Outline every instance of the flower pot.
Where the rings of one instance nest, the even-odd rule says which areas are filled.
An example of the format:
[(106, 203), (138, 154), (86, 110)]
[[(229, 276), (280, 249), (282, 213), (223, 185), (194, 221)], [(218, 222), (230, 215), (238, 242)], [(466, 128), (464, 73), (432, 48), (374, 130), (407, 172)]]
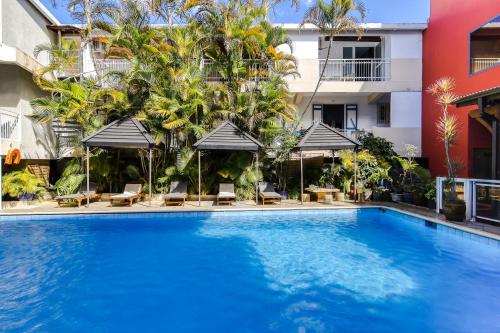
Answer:
[(406, 203), (413, 203), (413, 193), (404, 193), (403, 196), (403, 201)]
[(338, 201), (344, 201), (345, 199), (345, 194), (342, 192), (336, 192), (335, 195), (335, 200)]
[(460, 222), (465, 220), (465, 216), (466, 210), (465, 202), (460, 200), (445, 200), (443, 206), (443, 212), (447, 220)]
[(22, 201), (32, 201), (34, 198), (34, 193), (24, 193), (18, 198)]
[(392, 201), (397, 202), (401, 202), (403, 199), (403, 195), (401, 194), (395, 193), (391, 193), (391, 197)]
[(429, 199), (428, 201), (427, 199), (427, 206), (428, 208), (433, 210), (436, 209), (436, 204), (435, 200), (433, 200)]

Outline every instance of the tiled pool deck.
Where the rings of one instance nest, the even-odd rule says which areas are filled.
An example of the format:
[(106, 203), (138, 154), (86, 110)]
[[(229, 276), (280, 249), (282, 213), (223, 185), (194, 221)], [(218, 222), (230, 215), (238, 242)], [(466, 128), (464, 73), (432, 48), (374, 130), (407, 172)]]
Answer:
[(165, 207), (162, 201), (154, 200), (150, 207), (148, 201), (136, 203), (132, 207), (124, 206), (111, 206), (109, 202), (105, 201), (91, 203), (89, 209), (83, 205), (79, 208), (74, 206), (68, 206), (58, 207), (56, 202), (49, 201), (38, 204), (32, 207), (4, 209), (0, 214), (1, 215), (62, 214), (103, 213), (171, 212), (210, 211), (261, 210), (320, 209), (351, 208), (372, 206), (389, 208), (413, 215), (446, 227), (447, 226), (454, 228), (450, 231), (459, 230), (466, 231), (475, 233), (479, 235), (490, 237), (500, 240), (500, 225), (498, 226), (476, 222), (454, 222), (446, 221), (443, 215), (435, 213), (435, 211), (424, 208), (402, 204), (383, 202), (370, 202), (366, 203), (340, 202), (335, 201), (331, 204), (326, 204), (314, 202), (309, 202), (302, 204), (294, 200), (285, 200), (281, 205), (277, 204), (261, 205), (256, 206), (254, 201), (242, 201), (232, 205), (226, 205), (216, 206), (210, 201), (202, 201), (202, 205), (198, 206), (198, 201), (189, 201), (183, 206), (171, 206)]

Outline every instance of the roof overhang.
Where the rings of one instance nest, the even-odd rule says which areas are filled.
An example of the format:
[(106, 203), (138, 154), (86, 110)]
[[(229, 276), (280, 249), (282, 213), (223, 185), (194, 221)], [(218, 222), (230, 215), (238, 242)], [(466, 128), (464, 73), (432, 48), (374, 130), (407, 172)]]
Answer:
[(196, 142), (193, 146), (198, 150), (222, 150), (245, 151), (257, 151), (264, 146), (249, 134), (240, 129), (230, 121), (225, 121), (211, 132)]
[(491, 102), (496, 104), (500, 103), (500, 86), (488, 89), (465, 95), (457, 98), (452, 104), (458, 107), (462, 107), (466, 106), (477, 105), (481, 103), (481, 100), (485, 100), (486, 103)]
[(54, 16), (42, 2), (38, 0), (28, 0), (52, 25), (61, 25), (61, 24), (58, 19)]
[(116, 120), (108, 125), (103, 127), (90, 136), (88, 136), (81, 141), (84, 146), (91, 147), (127, 148), (133, 149), (150, 148), (154, 147), (154, 140), (138, 120), (133, 117), (124, 117), (124, 118)]
[(331, 127), (321, 122), (316, 122), (308, 129), (303, 137), (296, 146), (296, 148), (302, 151), (327, 150), (333, 150), (354, 149), (360, 145), (360, 143), (350, 138)]

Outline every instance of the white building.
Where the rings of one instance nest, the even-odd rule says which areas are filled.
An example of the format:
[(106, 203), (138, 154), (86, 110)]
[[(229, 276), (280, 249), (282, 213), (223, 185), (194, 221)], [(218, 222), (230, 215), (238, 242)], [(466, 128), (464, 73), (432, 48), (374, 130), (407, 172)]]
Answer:
[(47, 25), (57, 25), (61, 23), (37, 0), (0, 0), (0, 86), (1, 154), (5, 155), (9, 149), (19, 148), (27, 167), (47, 180), (50, 160), (55, 158), (55, 138), (50, 124), (39, 124), (29, 117), (34, 113), (29, 103), (33, 98), (43, 96), (43, 92), (34, 84), (32, 76), (34, 71), (49, 63), (48, 54), (43, 54), (35, 60), (34, 51), (36, 46), (42, 44), (49, 44), (55, 42), (55, 34), (47, 29)]
[[(344, 34), (334, 38), (333, 45), (328, 63), (325, 62), (329, 41), (315, 27), (307, 26), (300, 28), (296, 24), (283, 24), (293, 43), (292, 53), (297, 60), (300, 77), (288, 79), (290, 90), (294, 95), (294, 102), (302, 116), (303, 127), (307, 127), (314, 121), (321, 121), (354, 135), (371, 132), (376, 136), (383, 137), (395, 143), (395, 150), (401, 154), (404, 150), (404, 144), (412, 144), (421, 149), (421, 109), (422, 87), (422, 33), (427, 24), (363, 24), (364, 32), (360, 40), (356, 34)], [(326, 64), (325, 73), (314, 99), (306, 109), (317, 84), (321, 71)]]
[[(405, 144), (409, 143), (421, 148), (422, 49), (422, 33), (427, 24), (364, 24), (362, 39), (348, 33), (335, 37), (328, 64), (325, 60), (329, 41), (315, 27), (307, 26), (300, 28), (295, 24), (284, 24), (293, 45), (291, 52), (297, 60), (299, 76), (288, 80), (293, 99), (302, 118), (302, 127), (307, 128), (314, 121), (322, 121), (355, 136), (370, 132), (393, 142), (397, 152), (402, 153)], [(39, 0), (0, 0), (0, 78), (1, 152), (3, 156), (10, 148), (20, 148), (24, 161), (35, 167), (33, 171), (47, 175), (50, 161), (61, 157), (60, 142), (63, 135), (51, 124), (39, 124), (29, 117), (33, 112), (29, 102), (36, 97), (43, 96), (43, 92), (33, 83), (33, 72), (49, 62), (47, 53), (34, 58), (34, 49), (41, 44), (59, 43), (64, 39), (72, 39), (80, 44), (79, 27), (71, 25), (62, 25)], [(97, 29), (95, 39), (75, 54), (80, 60), (78, 65), (67, 72), (55, 73), (54, 79), (65, 79), (94, 72), (102, 74), (110, 70), (128, 70), (128, 60), (104, 58), (99, 41), (107, 37), (104, 32)], [(324, 66), (325, 74), (314, 99), (309, 103)]]

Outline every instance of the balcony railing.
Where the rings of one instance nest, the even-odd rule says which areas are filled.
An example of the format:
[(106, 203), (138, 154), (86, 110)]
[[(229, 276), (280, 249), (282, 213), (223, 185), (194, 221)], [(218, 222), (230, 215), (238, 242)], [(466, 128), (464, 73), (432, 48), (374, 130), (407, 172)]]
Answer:
[(16, 143), (21, 141), (21, 132), (20, 115), (8, 110), (0, 109), (0, 140), (3, 144), (5, 142), (12, 143)]
[(126, 59), (95, 59), (95, 67), (98, 74), (102, 77), (111, 72), (127, 72), (131, 67), (131, 62)]
[(497, 65), (500, 65), (500, 58), (472, 58), (471, 60), (472, 72), (475, 73)]
[(326, 66), (323, 80), (336, 81), (386, 81), (390, 79), (390, 60), (386, 59), (329, 59), (328, 61), (320, 59), (319, 72), (320, 74), (325, 66)]
[[(263, 80), (269, 78), (272, 69), (270, 65), (263, 61), (256, 60), (250, 59), (243, 60), (243, 72), (235, 74), (235, 79), (252, 80)], [(203, 60), (202, 65), (203, 70), (204, 68), (204, 76), (207, 81), (223, 81), (226, 79), (220, 72), (220, 68), (217, 68), (214, 63), (210, 60)]]

